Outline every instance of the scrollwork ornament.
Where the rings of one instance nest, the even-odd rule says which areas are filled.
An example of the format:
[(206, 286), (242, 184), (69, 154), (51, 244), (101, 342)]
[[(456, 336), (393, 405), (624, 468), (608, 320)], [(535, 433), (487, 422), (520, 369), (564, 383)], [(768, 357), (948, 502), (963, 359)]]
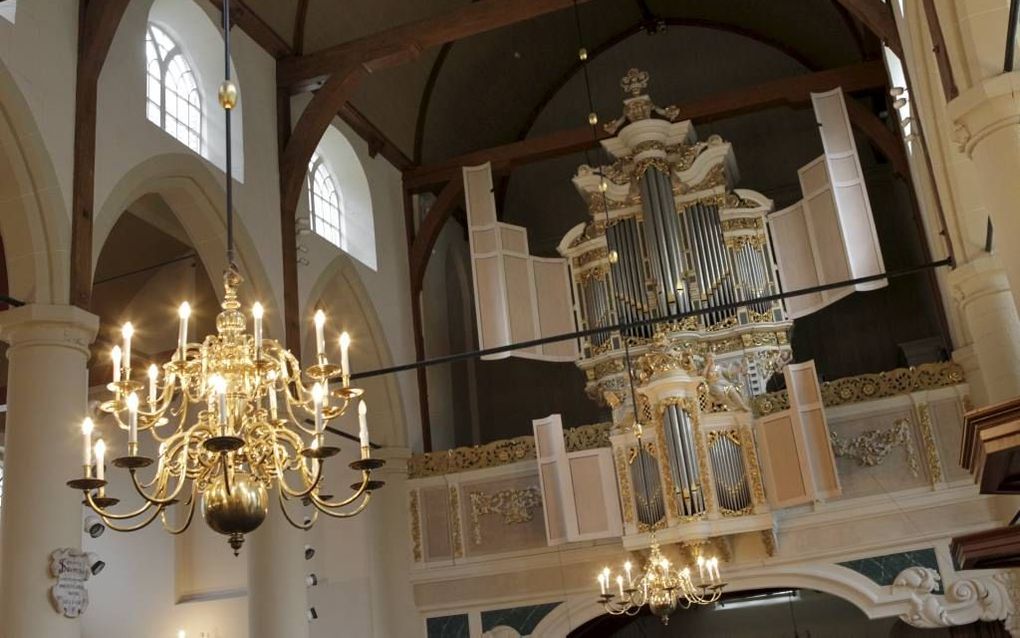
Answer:
[(938, 588), (940, 576), (934, 569), (914, 565), (901, 572), (892, 585), (894, 591), (907, 591), (910, 595), (910, 610), (899, 617), (905, 622), (917, 628), (933, 628), (966, 625), (974, 622), (1011, 621), (1015, 613), (1014, 595), (1016, 587), (1012, 574), (1001, 572), (957, 580), (949, 584), (944, 595), (932, 593)]

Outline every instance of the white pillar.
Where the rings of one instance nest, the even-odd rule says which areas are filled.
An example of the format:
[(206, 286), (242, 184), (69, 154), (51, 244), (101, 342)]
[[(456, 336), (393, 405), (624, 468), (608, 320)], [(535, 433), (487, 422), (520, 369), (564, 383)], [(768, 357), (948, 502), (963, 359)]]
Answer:
[(1020, 321), (1005, 273), (996, 256), (988, 255), (972, 261), (952, 271), (948, 279), (962, 312), (978, 368), (978, 379), (968, 377), (975, 390), (972, 396), (979, 406), (992, 404), (1020, 396)]
[[(248, 553), (249, 605), (249, 634), (251, 638), (309, 638), (308, 603), (303, 552), (305, 533), (291, 526), (280, 511), (276, 499), (272, 499), (267, 520), (253, 533), (248, 535), (243, 552)], [(292, 505), (291, 516), (302, 516), (300, 507)]]
[(98, 331), (98, 317), (72, 306), (29, 305), (0, 313), (0, 337), (10, 345), (7, 354), (9, 362), (3, 506), (0, 510), (0, 565), (0, 634), (8, 638), (68, 638), (81, 636), (80, 623), (57, 614), (49, 600), (49, 589), (54, 582), (48, 574), (50, 553), (59, 548), (80, 548), (82, 532), (81, 494), (66, 487), (65, 481), (82, 476), (80, 435), (75, 434), (86, 409), (88, 347)]
[(966, 155), (974, 162), (982, 194), (994, 227), (994, 248), (999, 257), (1013, 293), (1014, 305), (1020, 310), (1020, 251), (1015, 250), (1015, 243), (1020, 234), (1020, 213), (1017, 209), (1020, 202), (1020, 103), (1020, 73), (1008, 73), (986, 79), (959, 96), (948, 105), (948, 111), (954, 127), (954, 139)]

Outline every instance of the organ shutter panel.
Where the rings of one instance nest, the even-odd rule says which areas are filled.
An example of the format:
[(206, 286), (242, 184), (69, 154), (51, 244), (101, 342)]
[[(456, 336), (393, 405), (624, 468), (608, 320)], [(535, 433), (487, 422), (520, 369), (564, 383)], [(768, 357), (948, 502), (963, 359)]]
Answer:
[[(572, 289), (566, 259), (540, 258), (530, 256), (525, 228), (499, 222), (497, 218), (490, 164), (463, 168), (477, 322), (480, 349), (492, 348), (572, 332), (574, 328)], [(558, 361), (575, 361), (579, 348), (575, 339), (484, 357), (491, 359), (512, 356)]]
[[(885, 270), (861, 167), (847, 113), (842, 89), (811, 95), (824, 151), (823, 155), (801, 168), (798, 173), (803, 199), (792, 206), (769, 216), (769, 226), (783, 289), (788, 292), (810, 287), (880, 274)], [(888, 284), (882, 279), (851, 286), (786, 299), (787, 312), (792, 319), (804, 316), (831, 304), (854, 291), (874, 290)]]

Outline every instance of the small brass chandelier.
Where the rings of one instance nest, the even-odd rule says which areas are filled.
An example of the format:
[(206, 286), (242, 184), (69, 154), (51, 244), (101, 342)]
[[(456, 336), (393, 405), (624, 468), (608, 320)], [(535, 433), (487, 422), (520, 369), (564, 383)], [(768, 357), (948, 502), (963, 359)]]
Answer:
[[(363, 390), (350, 386), (349, 335), (340, 335), (340, 365), (331, 362), (326, 355), (325, 316), (321, 310), (315, 313), (316, 363), (303, 371), (296, 357), (275, 340), (263, 337), (263, 306), (256, 302), (251, 310), (255, 330), (249, 335), (236, 291), (243, 280), (234, 264), (230, 114), (237, 101), (237, 88), (230, 80), (230, 2), (223, 2), (226, 80), (220, 87), (219, 99), (226, 116), (227, 269), (224, 275), (224, 296), (216, 322), (216, 333), (197, 343), (188, 341), (189, 304), (180, 304), (177, 348), (170, 362), (148, 368), (147, 383), (133, 377), (131, 359), (132, 323), (122, 326), (123, 348), (116, 346), (111, 350), (113, 377), (108, 387), (113, 396), (100, 406), (127, 434), (126, 454), (112, 459), (113, 466), (128, 470), (133, 487), (145, 502), (137, 510), (120, 513), (111, 510), (120, 500), (107, 494), (105, 468), (107, 446), (101, 438), (93, 442), (93, 423), (87, 417), (82, 425), (84, 474), (67, 485), (84, 493), (84, 501), (113, 531), (132, 532), (146, 527), (158, 517), (169, 533), (182, 534), (193, 521), (196, 504), (210, 529), (227, 536), (236, 556), (247, 534), (258, 528), (268, 514), (270, 493), (275, 491), (285, 518), (296, 528), (308, 529), (316, 523), (319, 513), (336, 518), (349, 518), (366, 509), (373, 491), (384, 485), (370, 475), (385, 462), (371, 457)], [(341, 448), (326, 444), (326, 425), (357, 404), (360, 428), (360, 458), (349, 464), (360, 476), (348, 497), (339, 499), (320, 493), (325, 461), (339, 453)], [(287, 511), (287, 500), (314, 505), (313, 514), (299, 522)], [(155, 459), (140, 452), (138, 434), (148, 430), (158, 450)], [(186, 510), (178, 521), (169, 521), (166, 513), (179, 503)], [(152, 466), (156, 468), (149, 479), (138, 476)]]
[(635, 578), (633, 566), (629, 560), (623, 564), (623, 573), (614, 576), (607, 566), (597, 575), (600, 591), (599, 602), (610, 615), (636, 615), (644, 605), (648, 605), (651, 612), (667, 624), (670, 616), (678, 607), (686, 609), (694, 605), (705, 605), (715, 603), (720, 597), (725, 584), (721, 581), (717, 557), (706, 558), (700, 555), (696, 558), (697, 576), (690, 566), (675, 567), (661, 552), (659, 545), (654, 537), (644, 572)]

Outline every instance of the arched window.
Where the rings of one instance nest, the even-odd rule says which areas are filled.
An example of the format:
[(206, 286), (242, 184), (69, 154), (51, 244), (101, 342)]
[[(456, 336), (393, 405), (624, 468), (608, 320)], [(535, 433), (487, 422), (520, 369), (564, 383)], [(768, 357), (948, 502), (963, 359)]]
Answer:
[(183, 51), (166, 32), (150, 23), (146, 30), (147, 118), (196, 152), (201, 154), (202, 140), (202, 115), (198, 84), (191, 65), (185, 57)]
[(314, 232), (338, 247), (343, 248), (346, 242), (343, 201), (342, 193), (338, 188), (331, 172), (320, 156), (314, 155), (309, 165), (308, 176), (308, 186), (312, 228)]

